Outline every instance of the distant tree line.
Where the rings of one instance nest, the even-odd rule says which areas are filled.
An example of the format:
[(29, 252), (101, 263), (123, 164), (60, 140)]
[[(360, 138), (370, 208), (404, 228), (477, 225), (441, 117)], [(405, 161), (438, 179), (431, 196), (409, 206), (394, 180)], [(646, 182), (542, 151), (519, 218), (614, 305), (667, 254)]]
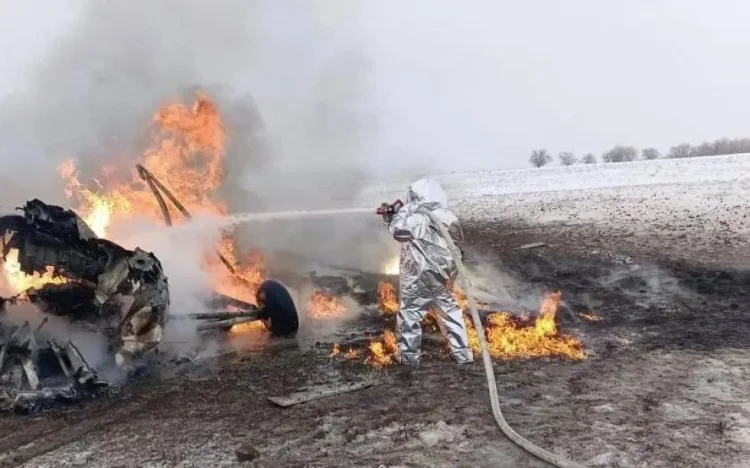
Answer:
[[(680, 158), (725, 155), (744, 153), (750, 153), (750, 138), (744, 138), (734, 139), (724, 138), (710, 142), (705, 142), (698, 145), (692, 145), (688, 143), (683, 143), (670, 148), (664, 158)], [(658, 159), (662, 156), (657, 148), (644, 148), (640, 152), (635, 147), (618, 145), (604, 153), (600, 157), (601, 161), (606, 163), (627, 162), (637, 160), (639, 157), (644, 160)], [(588, 153), (578, 159), (572, 151), (560, 152), (557, 157), (561, 165), (570, 166), (577, 163), (588, 164), (598, 163), (598, 159), (594, 154)], [(533, 150), (529, 160), (532, 166), (539, 168), (545, 166), (553, 161), (552, 155), (545, 149)]]

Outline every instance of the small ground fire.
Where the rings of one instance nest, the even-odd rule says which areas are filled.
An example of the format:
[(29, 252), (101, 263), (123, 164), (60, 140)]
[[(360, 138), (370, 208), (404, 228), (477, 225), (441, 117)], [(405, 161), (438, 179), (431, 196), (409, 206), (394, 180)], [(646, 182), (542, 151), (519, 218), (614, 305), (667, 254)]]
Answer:
[[(490, 353), (494, 358), (507, 359), (549, 357), (559, 357), (575, 360), (586, 358), (582, 343), (578, 338), (559, 332), (557, 324), (557, 313), (561, 298), (561, 292), (554, 292), (546, 295), (539, 312), (538, 316), (534, 319), (518, 317), (506, 312), (498, 312), (487, 315), (484, 326)], [(479, 339), (472, 323), (469, 327), (470, 343), (475, 354), (481, 352)], [(467, 324), (471, 323), (470, 319)]]
[[(574, 360), (585, 359), (586, 355), (581, 341), (576, 337), (560, 332), (557, 322), (557, 313), (561, 299), (561, 292), (553, 292), (547, 294), (542, 303), (538, 314), (535, 319), (528, 316), (517, 316), (507, 312), (498, 311), (487, 314), (483, 323), (490, 353), (493, 358), (504, 360), (547, 357), (557, 357)], [(398, 350), (394, 333), (387, 329), (381, 337), (372, 339), (367, 349), (365, 362), (375, 367), (383, 367), (396, 362)], [(392, 317), (398, 310), (398, 294), (394, 284), (384, 281), (378, 284), (379, 310), (384, 317)], [(476, 354), (481, 353), (479, 337), (468, 312), (468, 301), (466, 295), (460, 288), (456, 287), (454, 292), (460, 305), (464, 311), (472, 350)], [(360, 353), (353, 348), (343, 353), (337, 345), (332, 356), (353, 359), (361, 358)], [(439, 331), (434, 312), (430, 312), (423, 325), (427, 331)], [(481, 309), (488, 306), (485, 304), (478, 304)]]
[(382, 313), (387, 315), (394, 314), (398, 311), (399, 305), (398, 294), (396, 288), (391, 283), (383, 281), (378, 284), (378, 290), (379, 308)]
[(307, 305), (309, 316), (315, 319), (322, 320), (342, 317), (349, 309), (344, 305), (340, 299), (322, 290), (315, 290), (309, 299)]

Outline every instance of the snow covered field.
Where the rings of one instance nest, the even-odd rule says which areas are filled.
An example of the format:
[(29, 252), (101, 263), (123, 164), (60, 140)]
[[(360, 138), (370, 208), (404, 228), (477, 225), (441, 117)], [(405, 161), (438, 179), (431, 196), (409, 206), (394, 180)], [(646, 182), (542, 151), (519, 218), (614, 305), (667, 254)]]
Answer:
[[(512, 222), (516, 224), (557, 227), (577, 225), (590, 226), (600, 232), (618, 231), (618, 235), (627, 234), (624, 242), (640, 243), (645, 238), (658, 237), (662, 249), (680, 251), (687, 249), (707, 252), (726, 267), (742, 267), (750, 263), (747, 249), (740, 249), (750, 237), (750, 227), (746, 203), (750, 196), (750, 154), (728, 156), (644, 161), (535, 169), (446, 174), (437, 177), (448, 193), (451, 206), (465, 222), (480, 221)], [(370, 185), (364, 189), (356, 205), (371, 206), (382, 201), (405, 197), (408, 180)]]
[[(437, 177), (447, 191), (455, 209), (464, 217), (484, 219), (520, 218), (528, 222), (573, 221), (625, 221), (621, 216), (643, 216), (643, 221), (676, 220), (690, 215), (709, 216), (728, 221), (737, 221), (736, 217), (744, 215), (744, 203), (750, 194), (750, 154), (728, 156), (644, 161), (505, 171), (446, 174)], [(365, 206), (387, 199), (404, 197), (408, 181), (369, 185), (362, 193), (359, 203)]]

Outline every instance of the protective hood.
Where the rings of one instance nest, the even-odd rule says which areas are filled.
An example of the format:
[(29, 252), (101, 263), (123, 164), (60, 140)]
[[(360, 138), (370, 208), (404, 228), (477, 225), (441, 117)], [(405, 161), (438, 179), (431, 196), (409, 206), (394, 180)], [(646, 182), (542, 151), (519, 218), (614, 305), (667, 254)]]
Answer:
[(441, 185), (435, 180), (430, 178), (424, 177), (413, 182), (409, 187), (406, 204), (412, 212), (419, 208), (425, 208), (431, 210), (447, 227), (458, 220), (454, 213), (448, 210), (448, 197)]

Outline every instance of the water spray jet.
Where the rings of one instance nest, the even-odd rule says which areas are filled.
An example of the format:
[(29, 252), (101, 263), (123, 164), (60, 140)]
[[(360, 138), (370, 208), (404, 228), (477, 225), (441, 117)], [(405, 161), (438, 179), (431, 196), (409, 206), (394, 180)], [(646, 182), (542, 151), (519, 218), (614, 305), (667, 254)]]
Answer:
[(368, 214), (372, 213), (372, 208), (339, 208), (337, 209), (303, 210), (295, 210), (271, 212), (249, 213), (241, 213), (232, 215), (227, 217), (227, 221), (231, 224), (255, 221), (268, 221), (319, 217), (345, 215)]

